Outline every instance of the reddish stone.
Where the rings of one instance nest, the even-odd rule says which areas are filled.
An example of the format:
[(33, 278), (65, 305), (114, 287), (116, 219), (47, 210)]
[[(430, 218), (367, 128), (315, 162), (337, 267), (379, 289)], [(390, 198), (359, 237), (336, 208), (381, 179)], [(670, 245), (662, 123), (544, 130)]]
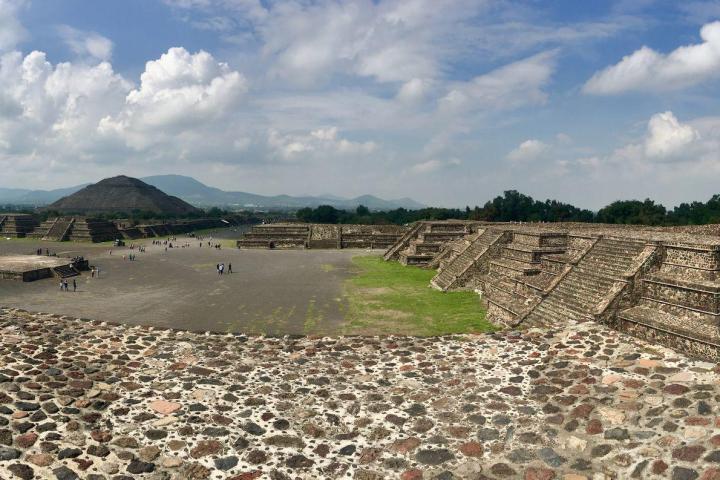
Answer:
[(258, 478), (262, 475), (262, 471), (254, 471), (250, 472), (244, 472), (230, 478), (227, 480), (254, 480)]
[(717, 468), (713, 467), (705, 471), (701, 477), (700, 480), (720, 480), (720, 468)]
[(170, 402), (162, 399), (158, 399), (150, 403), (149, 406), (154, 411), (163, 415), (169, 415), (179, 410), (182, 406), (181, 404), (174, 402)]
[(92, 439), (100, 443), (105, 443), (109, 442), (112, 438), (112, 434), (108, 431), (97, 430), (93, 430), (90, 435)]
[(421, 480), (423, 476), (422, 471), (421, 471), (417, 469), (413, 469), (405, 471), (401, 475), (401, 480)]
[(597, 419), (593, 419), (588, 422), (588, 423), (586, 427), (586, 433), (592, 435), (594, 435), (599, 434), (603, 432), (603, 427), (601, 421)]
[(714, 446), (716, 447), (720, 446), (720, 434), (718, 435), (716, 435), (710, 438), (710, 443)]
[(414, 437), (408, 437), (410, 438), (395, 441), (390, 447), (390, 450), (403, 454), (407, 453), (413, 450), (419, 446), (421, 442), (418, 438)]
[(670, 384), (665, 387), (663, 391), (666, 393), (670, 395), (681, 395), (686, 393), (689, 391), (689, 387), (679, 384)]
[(580, 404), (571, 411), (570, 416), (573, 418), (587, 418), (594, 409), (594, 406), (589, 404)]
[(205, 456), (218, 454), (222, 449), (222, 445), (219, 441), (213, 440), (206, 440), (198, 442), (196, 447), (191, 450), (190, 455), (194, 458), (200, 458)]
[(466, 456), (474, 457), (478, 458), (483, 456), (484, 451), (483, 447), (480, 443), (472, 441), (473, 442), (468, 442), (461, 445), (458, 449)]
[(92, 466), (93, 462), (92, 460), (86, 459), (74, 458), (73, 461), (77, 464), (77, 468), (83, 471), (87, 470), (90, 466)]
[(668, 466), (664, 461), (660, 460), (656, 460), (652, 465), (652, 473), (656, 475), (660, 475), (661, 474), (667, 470)]
[(315, 453), (321, 457), (326, 457), (330, 451), (329, 445), (325, 444), (320, 444), (314, 449), (314, 453)]
[(25, 434), (17, 436), (15, 440), (16, 445), (20, 448), (26, 449), (32, 447), (38, 439), (38, 435), (34, 432), (30, 432)]
[(672, 451), (672, 458), (679, 460), (688, 462), (692, 462), (697, 461), (700, 457), (705, 451), (705, 447), (698, 445), (691, 446), (687, 446), (678, 448)]
[(551, 480), (556, 478), (556, 474), (551, 470), (545, 468), (539, 467), (530, 467), (525, 471), (524, 480)]
[(449, 435), (454, 438), (467, 438), (471, 429), (467, 427), (455, 426), (451, 426), (446, 429)]
[(687, 425), (696, 426), (707, 426), (711, 424), (710, 419), (702, 417), (688, 417), (684, 420)]

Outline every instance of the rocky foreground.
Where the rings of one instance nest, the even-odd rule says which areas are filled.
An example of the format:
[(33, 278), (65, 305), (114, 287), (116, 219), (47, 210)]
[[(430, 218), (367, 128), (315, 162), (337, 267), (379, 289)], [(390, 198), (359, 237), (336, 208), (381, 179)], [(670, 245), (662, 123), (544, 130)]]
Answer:
[(689, 359), (670, 350), (642, 342), (591, 323), (569, 325), (565, 330), (435, 338), (275, 338), (215, 335), (111, 325), (86, 320), (0, 309), (0, 478), (99, 479), (247, 479), (390, 478), (413, 479), (589, 479), (626, 478), (720, 479), (720, 367)]

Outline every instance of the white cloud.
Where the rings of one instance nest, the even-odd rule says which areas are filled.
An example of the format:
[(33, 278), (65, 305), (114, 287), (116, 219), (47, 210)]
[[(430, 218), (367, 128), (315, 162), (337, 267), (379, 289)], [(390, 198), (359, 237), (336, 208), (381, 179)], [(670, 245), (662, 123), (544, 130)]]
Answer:
[(610, 95), (633, 91), (678, 89), (698, 84), (712, 78), (720, 76), (720, 21), (704, 25), (700, 32), (703, 43), (680, 47), (666, 55), (645, 46), (625, 57), (618, 63), (595, 74), (582, 88), (585, 93), (601, 95)]
[(66, 25), (58, 27), (58, 32), (63, 40), (73, 52), (77, 56), (83, 58), (88, 57), (99, 60), (108, 60), (112, 57), (113, 42), (109, 39), (95, 32), (91, 32), (79, 30)]
[(21, 8), (26, 4), (25, 0), (0, 0), (0, 53), (13, 49), (19, 42), (27, 37), (27, 32), (17, 18), (17, 14)]
[(403, 84), (398, 92), (397, 97), (400, 101), (410, 104), (419, 102), (423, 100), (429, 92), (430, 88), (430, 81), (417, 78), (413, 78)]
[(338, 127), (328, 127), (314, 130), (307, 134), (283, 134), (272, 128), (268, 134), (267, 145), (273, 154), (283, 160), (308, 160), (327, 159), (323, 156), (363, 156), (373, 153), (379, 146), (373, 141), (361, 142), (355, 142), (338, 136)]
[(507, 155), (507, 159), (514, 162), (519, 162), (535, 160), (545, 153), (551, 146), (537, 139), (530, 139), (523, 142), (516, 148)]
[(545, 103), (548, 95), (543, 89), (549, 82), (554, 70), (555, 52), (544, 52), (499, 68), (484, 75), (479, 76), (468, 82), (455, 84), (450, 91), (440, 102), (440, 108), (456, 112), (465, 110), (484, 109), (501, 109), (516, 108), (521, 106)]
[(131, 91), (127, 96), (124, 108), (119, 114), (106, 116), (99, 124), (98, 132), (109, 135), (115, 134), (125, 139), (128, 145), (137, 149), (143, 149), (152, 144), (160, 142), (186, 131), (201, 132), (215, 125), (222, 129), (227, 129), (227, 116), (231, 114), (248, 88), (244, 75), (230, 69), (227, 64), (215, 60), (209, 53), (202, 51), (192, 54), (183, 48), (171, 48), (157, 60), (147, 62), (145, 71), (141, 76), (140, 87)]
[(455, 158), (445, 160), (432, 159), (419, 163), (415, 164), (410, 167), (410, 172), (416, 174), (423, 174), (430, 173), (445, 169), (456, 167), (462, 164), (462, 160)]
[(680, 123), (671, 111), (657, 114), (652, 116), (648, 123), (648, 132), (645, 141), (645, 153), (649, 158), (657, 157), (661, 158), (671, 156), (680, 153), (693, 142), (699, 138), (699, 134), (692, 126)]

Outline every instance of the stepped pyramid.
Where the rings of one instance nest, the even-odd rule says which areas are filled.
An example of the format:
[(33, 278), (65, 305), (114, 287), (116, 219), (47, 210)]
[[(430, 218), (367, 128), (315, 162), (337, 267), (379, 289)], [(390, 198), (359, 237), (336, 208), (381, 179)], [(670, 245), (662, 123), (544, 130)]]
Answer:
[(95, 184), (86, 187), (49, 205), (47, 209), (67, 213), (87, 214), (92, 213), (130, 213), (134, 211), (141, 211), (162, 214), (182, 215), (201, 212), (200, 210), (174, 196), (170, 196), (153, 186), (134, 178), (122, 175), (102, 180)]

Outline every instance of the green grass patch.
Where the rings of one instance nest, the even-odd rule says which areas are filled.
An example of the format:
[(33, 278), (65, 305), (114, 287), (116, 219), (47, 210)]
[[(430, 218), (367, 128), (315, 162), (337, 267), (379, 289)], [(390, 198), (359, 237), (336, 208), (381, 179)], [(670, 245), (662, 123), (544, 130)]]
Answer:
[(386, 262), (379, 256), (358, 256), (353, 258), (353, 263), (358, 269), (357, 275), (346, 281), (345, 292), (348, 302), (348, 310), (345, 334), (401, 334), (427, 336), (460, 333), (478, 333), (495, 331), (496, 327), (487, 321), (477, 294), (473, 292), (441, 292), (431, 288), (428, 284), (436, 272), (416, 267), (404, 266), (396, 262)]

